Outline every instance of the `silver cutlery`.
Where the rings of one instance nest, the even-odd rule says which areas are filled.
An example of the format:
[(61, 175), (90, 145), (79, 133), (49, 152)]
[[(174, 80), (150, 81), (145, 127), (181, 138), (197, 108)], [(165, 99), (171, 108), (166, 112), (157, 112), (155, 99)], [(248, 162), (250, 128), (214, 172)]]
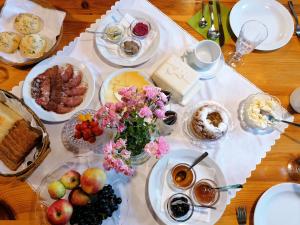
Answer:
[(214, 23), (213, 5), (213, 1), (209, 1), (209, 7), (210, 15), (211, 25), (208, 31), (207, 37), (212, 40), (216, 40), (219, 36), (220, 35), (219, 31), (215, 28)]
[(296, 29), (295, 32), (298, 38), (299, 36), (300, 38), (300, 27), (297, 15), (294, 8), (293, 3), (291, 0), (289, 0), (288, 3), (290, 9), (295, 20), (296, 25)]
[(238, 207), (236, 210), (236, 217), (239, 225), (246, 225), (247, 219), (247, 212), (246, 207)]
[(86, 30), (87, 33), (101, 34), (108, 35), (113, 35), (113, 37), (118, 36), (122, 34), (122, 32), (117, 31), (109, 33), (102, 31), (96, 31)]
[(191, 169), (205, 158), (209, 155), (208, 154), (206, 151), (205, 153), (203, 153), (200, 157), (196, 159), (192, 165), (185, 171), (184, 170), (180, 171), (176, 174), (175, 179), (177, 181), (181, 181), (185, 179), (188, 171), (191, 170)]
[(235, 185), (231, 185), (219, 187), (212, 188), (220, 191), (227, 191), (231, 189), (236, 189), (243, 188), (243, 185), (239, 184), (233, 184)]
[(220, 35), (219, 38), (219, 45), (222, 46), (223, 46), (225, 42), (225, 38), (223, 26), (222, 24), (221, 9), (219, 0), (216, 0), (216, 6), (218, 18), (218, 27)]
[(204, 0), (202, 0), (201, 5), (202, 17), (200, 21), (199, 22), (199, 27), (201, 28), (205, 28), (207, 26), (207, 22), (204, 16), (204, 9), (205, 5), (204, 4)]
[(300, 127), (300, 124), (288, 121), (275, 118), (272, 114), (266, 111), (261, 109), (260, 112), (260, 114), (267, 116), (267, 119), (271, 122), (281, 122), (285, 123), (298, 127)]
[(181, 200), (177, 200), (171, 203), (173, 205), (185, 204), (196, 207), (203, 208), (207, 208), (216, 210), (216, 207), (203, 205), (197, 205), (185, 202)]

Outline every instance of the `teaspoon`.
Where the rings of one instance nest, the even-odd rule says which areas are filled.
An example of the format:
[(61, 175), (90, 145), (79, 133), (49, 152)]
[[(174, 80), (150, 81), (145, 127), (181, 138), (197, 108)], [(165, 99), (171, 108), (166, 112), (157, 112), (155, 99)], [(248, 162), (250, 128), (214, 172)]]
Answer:
[(179, 171), (176, 175), (175, 178), (176, 181), (179, 182), (185, 179), (188, 171), (192, 170), (191, 169), (205, 158), (209, 155), (208, 154), (206, 151), (205, 153), (203, 153), (200, 157), (196, 159), (192, 165), (186, 170)]
[(204, 0), (202, 0), (201, 7), (202, 13), (202, 17), (200, 21), (199, 22), (199, 27), (202, 28), (206, 27), (207, 26), (207, 22), (204, 16), (204, 6), (205, 8), (204, 4)]
[(207, 37), (212, 40), (216, 40), (220, 35), (219, 31), (215, 28), (214, 23), (213, 5), (213, 2), (211, 1), (209, 1), (209, 7), (210, 15), (211, 25), (208, 31)]

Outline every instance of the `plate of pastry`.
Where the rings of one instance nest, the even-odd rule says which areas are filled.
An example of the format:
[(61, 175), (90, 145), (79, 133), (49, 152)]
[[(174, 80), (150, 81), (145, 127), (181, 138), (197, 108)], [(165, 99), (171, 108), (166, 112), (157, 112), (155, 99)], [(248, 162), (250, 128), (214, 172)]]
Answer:
[[(192, 164), (197, 157), (201, 155), (199, 151), (188, 149), (178, 149), (172, 151), (167, 155), (158, 161), (153, 167), (150, 173), (148, 181), (147, 192), (151, 208), (156, 215), (163, 224), (175, 225), (180, 224), (192, 225), (196, 224), (203, 225), (214, 224), (217, 222), (224, 212), (227, 204), (228, 196), (228, 192), (211, 191), (204, 191), (203, 187), (219, 187), (227, 184), (225, 178), (220, 168), (214, 160), (209, 157), (207, 157), (192, 169), (183, 180), (179, 180), (175, 177), (178, 172), (187, 168)], [(214, 207), (215, 209), (193, 207), (192, 204)], [(172, 200), (178, 201), (175, 205), (172, 205)], [(178, 204), (181, 210), (177, 208)]]
[(190, 140), (193, 144), (198, 145), (204, 147), (213, 147), (217, 143), (222, 140), (227, 136), (228, 132), (233, 129), (233, 122), (231, 116), (231, 114), (225, 107), (218, 103), (213, 101), (203, 101), (190, 108), (184, 113), (183, 130), (185, 134)]
[[(152, 17), (144, 13), (133, 10), (118, 10), (118, 19), (114, 15), (113, 18), (107, 16), (103, 19), (96, 30), (95, 39), (95, 47), (103, 58), (112, 64), (130, 67), (139, 65), (144, 63), (151, 59), (158, 49), (160, 41), (160, 32), (156, 23)], [(103, 32), (103, 35), (98, 34)]]
[(88, 67), (80, 61), (70, 57), (56, 56), (41, 62), (32, 69), (27, 76), (23, 84), (22, 93), (24, 101), (42, 120), (52, 122), (60, 122), (68, 120), (77, 111), (87, 108), (91, 101), (95, 91), (95, 81), (93, 76)]
[[(0, 24), (0, 60), (5, 63), (15, 66), (24, 66), (36, 63), (48, 57), (53, 54), (61, 39), (63, 28), (62, 24), (65, 16), (65, 12), (58, 11), (49, 3), (42, 1), (26, 1), (19, 3), (15, 1), (10, 1), (6, 2), (1, 11)], [(19, 10), (11, 11), (12, 8)], [(32, 11), (27, 11), (29, 7)]]
[(124, 69), (118, 70), (109, 75), (102, 84), (100, 92), (100, 96), (101, 104), (104, 104), (103, 105), (108, 102), (117, 103), (115, 102), (121, 101), (121, 97), (118, 93), (118, 92), (121, 88), (133, 86), (137, 87), (138, 90), (141, 91), (143, 87), (149, 85), (153, 85), (149, 79), (147, 78), (147, 74), (141, 71), (134, 69), (126, 68)]
[(15, 96), (12, 94), (0, 89), (0, 176), (21, 176), (26, 177), (25, 174), (33, 171), (41, 162), (45, 158), (49, 151), (49, 137), (43, 124), (34, 112)]

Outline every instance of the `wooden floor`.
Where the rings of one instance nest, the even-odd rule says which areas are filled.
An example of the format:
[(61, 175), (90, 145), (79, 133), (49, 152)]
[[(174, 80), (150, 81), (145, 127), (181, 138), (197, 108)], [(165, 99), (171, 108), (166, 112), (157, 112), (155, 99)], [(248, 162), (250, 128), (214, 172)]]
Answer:
[[(300, 86), (300, 40), (293, 36), (289, 44), (278, 50), (269, 52), (253, 52), (245, 57), (245, 65), (237, 70), (264, 91), (278, 97), (282, 103), (295, 117), (295, 121), (300, 121), (300, 115), (295, 113), (289, 106), (289, 96), (294, 89)], [(278, 183), (291, 181), (287, 173), (286, 168), (288, 161), (300, 154), (300, 128), (289, 127), (266, 157), (253, 173), (247, 181), (243, 190), (239, 192), (236, 197), (227, 208), (222, 218), (217, 224), (222, 225), (226, 225), (237, 224), (235, 216), (235, 208), (242, 205), (246, 206), (250, 215), (248, 221), (250, 220), (249, 224), (253, 224), (253, 215), (256, 203), (265, 190)], [(64, 34), (59, 49), (66, 45), (81, 33), (92, 23), (109, 9), (113, 5), (115, 1), (111, 0), (89, 0), (89, 9), (82, 9), (80, 0), (49, 0), (54, 6), (67, 12), (67, 16), (64, 25)], [(34, 212), (35, 197), (34, 193), (26, 183), (16, 181), (0, 180), (0, 198), (5, 200), (13, 209), (17, 217), (18, 221), (6, 221), (0, 222), (0, 225), (9, 225), (20, 224), (25, 225), (40, 224), (36, 220)], [(199, 10), (200, 5), (200, 1), (186, 0), (152, 0), (151, 2), (196, 38), (202, 40), (201, 36), (189, 27), (186, 22), (189, 18)], [(0, 88), (9, 90), (23, 80), (30, 69), (18, 69), (10, 67), (0, 63)], [(231, 8), (236, 1), (232, 0), (220, 1)], [(297, 13), (300, 14), (300, 1), (294, 1)], [(2, 74), (4, 70), (8, 73), (8, 78)], [(231, 48), (234, 46), (226, 45), (223, 49)], [(0, 0), (0, 6), (4, 1)], [(281, 1), (280, 2), (285, 3), (288, 1)]]

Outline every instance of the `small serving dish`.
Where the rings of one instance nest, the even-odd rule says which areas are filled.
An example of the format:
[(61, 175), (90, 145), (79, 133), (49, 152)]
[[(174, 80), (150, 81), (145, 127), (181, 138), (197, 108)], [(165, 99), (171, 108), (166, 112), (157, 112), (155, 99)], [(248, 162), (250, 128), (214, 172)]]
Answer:
[(125, 30), (124, 26), (118, 23), (113, 22), (108, 24), (107, 24), (104, 30), (104, 39), (113, 43), (118, 43), (122, 40), (124, 36)]
[(220, 197), (220, 193), (219, 190), (215, 189), (213, 189), (217, 187), (217, 184), (213, 181), (209, 179), (203, 179), (196, 182), (196, 183), (193, 187), (191, 194), (193, 201), (197, 204), (208, 206), (210, 206), (215, 205), (218, 201)]
[(138, 55), (138, 54), (141, 50), (142, 46), (141, 41), (136, 38), (128, 36), (120, 43), (120, 46), (121, 54), (128, 57), (132, 57)]
[(150, 33), (151, 29), (151, 25), (147, 20), (143, 19), (136, 19), (130, 24), (130, 28), (131, 34), (135, 37), (140, 38), (144, 38)]
[(279, 99), (266, 93), (258, 93), (249, 96), (243, 101), (241, 103), (239, 109), (239, 117), (242, 127), (246, 130), (256, 134), (265, 134), (273, 132), (278, 122), (268, 120), (268, 117), (263, 112), (269, 113), (277, 119), (284, 119), (284, 110), (282, 107)]
[(93, 142), (85, 141), (82, 136), (82, 138), (77, 138), (75, 137), (76, 129), (76, 125), (81, 123), (79, 119), (80, 114), (81, 115), (86, 115), (89, 113), (92, 118), (94, 118), (96, 111), (91, 109), (84, 109), (74, 114), (65, 124), (62, 130), (61, 138), (64, 145), (67, 149), (75, 153), (79, 154), (84, 153), (90, 151), (101, 153), (103, 144), (107, 141), (111, 139), (112, 134), (107, 131), (108, 130), (103, 131), (103, 133), (98, 136), (95, 136), (95, 141)]
[(184, 222), (190, 219), (192, 216), (194, 212), (194, 208), (193, 203), (190, 197), (187, 195), (183, 193), (179, 193), (172, 195), (169, 199), (166, 206), (167, 210), (166, 211), (169, 217), (174, 220), (178, 222)]
[(179, 172), (182, 171), (186, 171), (189, 169), (189, 165), (185, 163), (181, 163), (176, 165), (168, 172), (168, 183), (171, 188), (175, 190), (186, 190), (190, 188), (194, 185), (196, 178), (196, 174), (193, 168), (187, 172), (186, 173), (186, 177), (184, 180), (176, 179), (179, 177), (176, 177)]

